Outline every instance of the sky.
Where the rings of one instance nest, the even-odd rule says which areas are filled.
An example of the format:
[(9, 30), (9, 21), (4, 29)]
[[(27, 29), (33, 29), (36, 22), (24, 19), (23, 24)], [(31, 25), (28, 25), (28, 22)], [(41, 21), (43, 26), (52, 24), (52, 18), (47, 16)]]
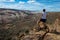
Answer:
[(25, 10), (38, 11), (42, 11), (42, 9), (46, 9), (48, 11), (52, 12), (52, 11), (56, 12), (60, 12), (60, 0), (0, 0), (0, 8), (7, 8), (14, 9)]

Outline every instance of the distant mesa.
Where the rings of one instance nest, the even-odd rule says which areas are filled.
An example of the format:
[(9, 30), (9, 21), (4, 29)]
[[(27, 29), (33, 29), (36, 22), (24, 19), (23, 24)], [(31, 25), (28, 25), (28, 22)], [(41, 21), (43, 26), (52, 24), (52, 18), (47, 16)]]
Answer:
[(22, 17), (26, 17), (27, 16), (32, 15), (34, 14), (30, 12), (32, 11), (24, 10), (22, 10), (12, 9), (0, 8), (0, 23), (8, 23), (13, 21), (17, 19), (18, 17), (18, 19)]

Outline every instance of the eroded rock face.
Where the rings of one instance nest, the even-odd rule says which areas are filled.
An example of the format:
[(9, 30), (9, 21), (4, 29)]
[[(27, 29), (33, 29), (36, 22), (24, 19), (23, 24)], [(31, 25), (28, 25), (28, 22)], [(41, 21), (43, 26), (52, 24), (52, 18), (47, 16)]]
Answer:
[[(45, 31), (40, 31), (40, 32), (34, 33), (34, 32), (30, 32), (30, 34), (32, 34), (32, 35), (30, 35), (27, 37), (25, 36), (27, 38), (26, 40), (28, 39), (28, 40), (60, 40), (60, 32), (59, 31), (60, 29), (59, 29), (59, 26), (56, 27), (56, 26), (53, 25), (53, 27), (51, 25), (48, 25), (49, 28), (49, 32), (46, 33)], [(58, 24), (57, 24), (58, 25)], [(50, 27), (49, 26), (50, 26)], [(37, 35), (38, 34), (38, 35)]]
[(21, 40), (38, 40), (40, 35), (27, 35)]
[(58, 35), (51, 33), (47, 33), (44, 38), (44, 40), (60, 40), (60, 35)]
[(22, 37), (22, 40), (42, 40), (43, 39), (42, 36), (45, 35), (46, 32), (45, 31), (41, 31), (36, 33), (34, 32), (29, 33), (29, 35), (25, 35), (23, 39)]
[(54, 25), (55, 30), (60, 33), (60, 20), (58, 19), (56, 19)]
[(45, 37), (41, 39), (42, 36), (40, 35), (27, 35), (21, 40), (60, 40), (60, 35), (52, 33), (48, 33), (44, 36)]

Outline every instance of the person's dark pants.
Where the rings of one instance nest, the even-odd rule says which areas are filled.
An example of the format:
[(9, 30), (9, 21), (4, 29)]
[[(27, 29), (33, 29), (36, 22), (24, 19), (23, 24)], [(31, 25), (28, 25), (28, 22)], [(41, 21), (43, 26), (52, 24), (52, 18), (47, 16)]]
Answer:
[(45, 23), (47, 19), (41, 19), (39, 20)]

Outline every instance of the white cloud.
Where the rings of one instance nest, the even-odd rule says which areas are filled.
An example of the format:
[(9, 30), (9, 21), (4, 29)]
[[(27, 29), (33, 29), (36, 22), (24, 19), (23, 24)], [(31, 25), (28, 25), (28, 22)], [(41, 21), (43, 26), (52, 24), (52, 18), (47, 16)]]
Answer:
[(7, 0), (10, 2), (15, 2), (15, 0)]
[(21, 1), (20, 0), (19, 4), (25, 4), (25, 2)]
[(6, 8), (17, 9), (23, 9), (21, 8), (25, 6), (24, 5), (19, 3), (15, 4), (11, 4), (7, 5), (3, 3), (0, 3), (0, 8)]
[(44, 4), (40, 3), (35, 0), (28, 0), (27, 2), (28, 4), (32, 4), (38, 6), (44, 6)]
[[(5, 0), (0, 0), (0, 8), (9, 8), (14, 9), (27, 10), (42, 10), (44, 8), (48, 11), (52, 11), (56, 10), (60, 11), (59, 10), (57, 7), (56, 9), (54, 5), (46, 5), (42, 3), (40, 3), (34, 0), (30, 0), (26, 2), (22, 1), (21, 1), (18, 3), (13, 4), (9, 4), (1, 3), (2, 2), (14, 2), (16, 0), (10, 0), (6, 1), (8, 0), (3, 1)], [(59, 8), (58, 4), (54, 4), (57, 5)]]
[(8, 4), (8, 5), (4, 3), (2, 3), (0, 4), (0, 8), (7, 8), (18, 9), (22, 9), (22, 7), (24, 7), (25, 2), (20, 1), (19, 3), (12, 4)]
[(6, 0), (0, 0), (2, 2)]
[(39, 7), (40, 9), (43, 4), (36, 2), (36, 1), (31, 3), (30, 5), (29, 3), (22, 1), (18, 2), (20, 3), (12, 4), (8, 4), (8, 5), (4, 3), (0, 4), (0, 8), (7, 8), (16, 9), (27, 10), (37, 10), (35, 9), (39, 10)]
[(0, 2), (15, 2), (15, 0), (0, 0)]
[(36, 1), (34, 0), (31, 0), (27, 1), (27, 3), (34, 3)]
[(28, 4), (33, 3), (36, 1), (34, 0), (28, 0), (27, 3), (30, 3)]

